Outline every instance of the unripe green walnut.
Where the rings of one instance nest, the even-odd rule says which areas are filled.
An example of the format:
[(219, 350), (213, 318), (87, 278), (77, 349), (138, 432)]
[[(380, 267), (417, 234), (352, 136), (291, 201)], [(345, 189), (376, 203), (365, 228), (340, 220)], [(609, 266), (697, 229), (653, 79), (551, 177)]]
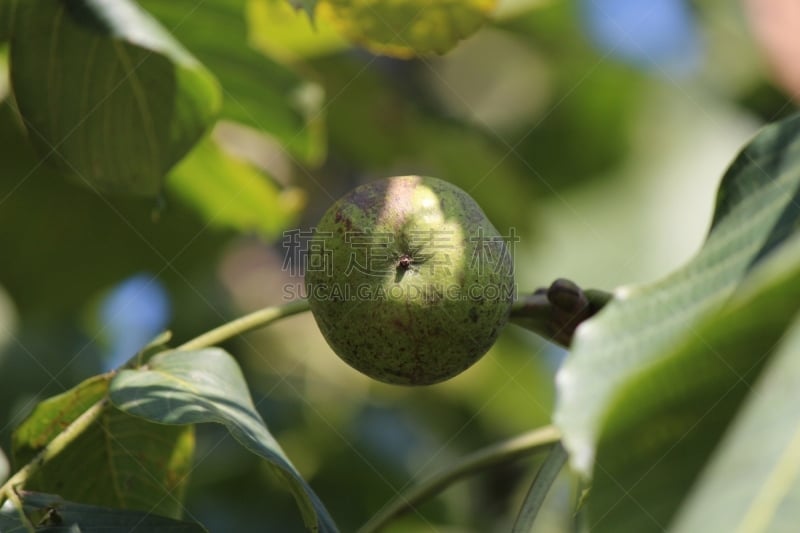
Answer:
[(317, 227), (315, 254), (307, 269), (305, 281), (310, 306), (319, 328), (334, 351), (348, 364), (372, 378), (392, 384), (423, 385), (443, 381), (465, 370), (489, 350), (508, 319), (514, 291), (513, 264), (506, 244), (474, 200), (466, 192), (447, 182), (430, 177), (402, 176), (363, 184), (341, 198), (325, 213)]

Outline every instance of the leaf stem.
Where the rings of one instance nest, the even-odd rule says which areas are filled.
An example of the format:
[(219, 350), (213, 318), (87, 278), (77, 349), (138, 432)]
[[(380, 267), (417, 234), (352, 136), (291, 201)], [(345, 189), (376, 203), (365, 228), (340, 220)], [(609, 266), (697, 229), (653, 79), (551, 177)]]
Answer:
[(566, 462), (568, 455), (561, 442), (555, 444), (537, 473), (521, 507), (511, 533), (526, 533), (532, 530), (533, 524), (555, 479)]
[(553, 426), (546, 426), (492, 445), (467, 455), (448, 468), (429, 477), (396, 498), (375, 515), (360, 529), (358, 533), (375, 533), (385, 526), (393, 519), (404, 512), (410, 510), (423, 501), (440, 492), (450, 485), (464, 477), (522, 457), (529, 456), (557, 443), (560, 438), (560, 432)]
[(28, 479), (32, 476), (46, 463), (61, 452), (99, 418), (108, 401), (106, 397), (95, 403), (67, 426), (57, 435), (30, 461), (3, 484), (0, 488), (0, 507), (9, 498), (14, 499), (13, 492), (17, 487), (24, 486)]
[(299, 299), (282, 305), (267, 307), (243, 316), (204, 333), (177, 347), (178, 350), (194, 350), (212, 346), (241, 334), (267, 325), (280, 319), (304, 312), (310, 309), (308, 301), (304, 299)]

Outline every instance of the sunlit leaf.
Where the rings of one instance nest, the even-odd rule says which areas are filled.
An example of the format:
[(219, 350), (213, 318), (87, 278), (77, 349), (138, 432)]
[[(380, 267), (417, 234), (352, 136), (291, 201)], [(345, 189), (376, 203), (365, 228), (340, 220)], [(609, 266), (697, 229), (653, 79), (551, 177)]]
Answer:
[(223, 89), (222, 117), (273, 135), (292, 155), (310, 164), (320, 163), (325, 154), (322, 106), (324, 95), (319, 85), (302, 77), (297, 72), (258, 52), (251, 46), (246, 19), (247, 0), (206, 0), (200, 5), (194, 0), (142, 0), (141, 4), (164, 24), (218, 79)]
[(223, 151), (212, 138), (208, 138), (175, 168), (168, 178), (168, 185), (182, 200), (195, 208), (213, 226), (234, 228), (239, 231), (254, 231), (268, 239), (274, 239), (295, 220), (304, 203), (303, 193), (298, 189), (283, 189), (262, 172), (245, 162), (237, 159)]
[[(51, 459), (28, 480), (24, 488), (39, 491), (57, 493), (64, 498), (84, 503), (124, 509), (136, 509), (174, 518), (180, 517), (183, 511), (182, 500), (194, 450), (193, 427), (167, 427), (130, 416), (110, 406), (104, 408), (99, 420), (84, 431), (60, 453)], [(108, 391), (109, 375), (92, 377), (64, 393), (41, 402), (13, 435), (15, 465), (21, 466), (28, 462), (45, 446), (90, 406), (105, 397)], [(88, 472), (92, 474), (76, 476), (76, 472)]]
[(163, 177), (172, 166), (187, 153), (214, 119), (220, 104), (219, 88), (213, 77), (154, 20), (129, 0), (106, 2), (95, 0), (33, 0), (19, 4), (11, 47), (11, 78), (16, 100), (31, 138), (42, 156), (81, 183), (100, 191), (151, 195), (160, 192)]
[(479, 29), (495, 6), (497, 0), (386, 0), (379, 2), (371, 0), (320, 0), (317, 9), (319, 17), (329, 19), (346, 37), (376, 53), (404, 58), (434, 53), (442, 54)]
[(349, 47), (351, 45), (332, 26), (328, 21), (317, 17), (312, 23), (308, 16), (292, 8), (287, 0), (251, 0), (248, 4), (248, 20), (252, 45), (270, 56), (290, 62), (332, 53)]
[[(21, 493), (24, 512), (31, 522), (37, 526), (37, 531), (56, 531), (85, 532), (102, 531), (106, 533), (128, 533), (135, 530), (159, 533), (198, 533), (206, 531), (201, 525), (189, 522), (183, 522), (159, 516), (149, 512), (135, 511), (107, 508), (66, 501), (59, 496), (26, 491)], [(10, 510), (6, 513), (0, 513), (0, 531), (26, 531), (16, 510)]]
[(212, 348), (198, 351), (180, 351), (164, 352), (155, 356), (146, 367), (135, 370), (122, 370), (111, 384), (111, 401), (126, 413), (164, 424), (190, 424), (213, 422), (225, 425), (233, 437), (247, 449), (267, 460), (275, 473), (294, 494), (307, 526), (318, 531), (335, 531), (336, 527), (321, 502), (296, 470), (267, 428), (253, 404), (240, 369), (233, 358), (221, 349)]
[(721, 184), (713, 227), (701, 251), (685, 266), (663, 280), (647, 285), (624, 288), (617, 291), (614, 300), (595, 318), (578, 328), (573, 351), (558, 376), (559, 400), (554, 417), (561, 429), (574, 466), (587, 475), (591, 472), (597, 434), (613, 395), (620, 386), (664, 355), (667, 350), (692, 338), (693, 330), (701, 319), (720, 307), (757, 263), (793, 232), (800, 218), (798, 195), (800, 183), (800, 118), (797, 116), (764, 129), (732, 164)]

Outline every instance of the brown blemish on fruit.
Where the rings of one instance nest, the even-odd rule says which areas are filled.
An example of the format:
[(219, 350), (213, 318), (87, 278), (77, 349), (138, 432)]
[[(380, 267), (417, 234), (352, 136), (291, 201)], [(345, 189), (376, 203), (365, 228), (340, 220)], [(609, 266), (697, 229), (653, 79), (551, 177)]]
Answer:
[(351, 219), (343, 213), (341, 209), (337, 209), (334, 214), (334, 219), (335, 223), (339, 225), (344, 227), (347, 232), (352, 231), (353, 223)]
[(408, 325), (401, 320), (399, 319), (393, 319), (391, 322), (395, 329), (408, 332), (407, 331), (409, 330)]

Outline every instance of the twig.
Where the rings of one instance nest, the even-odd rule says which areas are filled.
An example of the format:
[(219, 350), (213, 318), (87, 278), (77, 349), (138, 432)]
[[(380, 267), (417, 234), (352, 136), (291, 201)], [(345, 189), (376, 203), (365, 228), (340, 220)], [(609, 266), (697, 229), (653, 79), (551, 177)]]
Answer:
[(378, 531), (389, 523), (392, 519), (422, 502), (464, 477), (522, 457), (531, 455), (558, 442), (560, 438), (560, 432), (553, 426), (546, 426), (479, 450), (463, 458), (455, 464), (423, 481), (399, 496), (370, 519), (358, 532), (363, 533), (373, 533)]
[(177, 347), (178, 350), (194, 350), (216, 345), (224, 341), (241, 334), (270, 324), (280, 319), (304, 312), (310, 309), (306, 299), (299, 299), (282, 305), (263, 308), (217, 327), (198, 336)]

